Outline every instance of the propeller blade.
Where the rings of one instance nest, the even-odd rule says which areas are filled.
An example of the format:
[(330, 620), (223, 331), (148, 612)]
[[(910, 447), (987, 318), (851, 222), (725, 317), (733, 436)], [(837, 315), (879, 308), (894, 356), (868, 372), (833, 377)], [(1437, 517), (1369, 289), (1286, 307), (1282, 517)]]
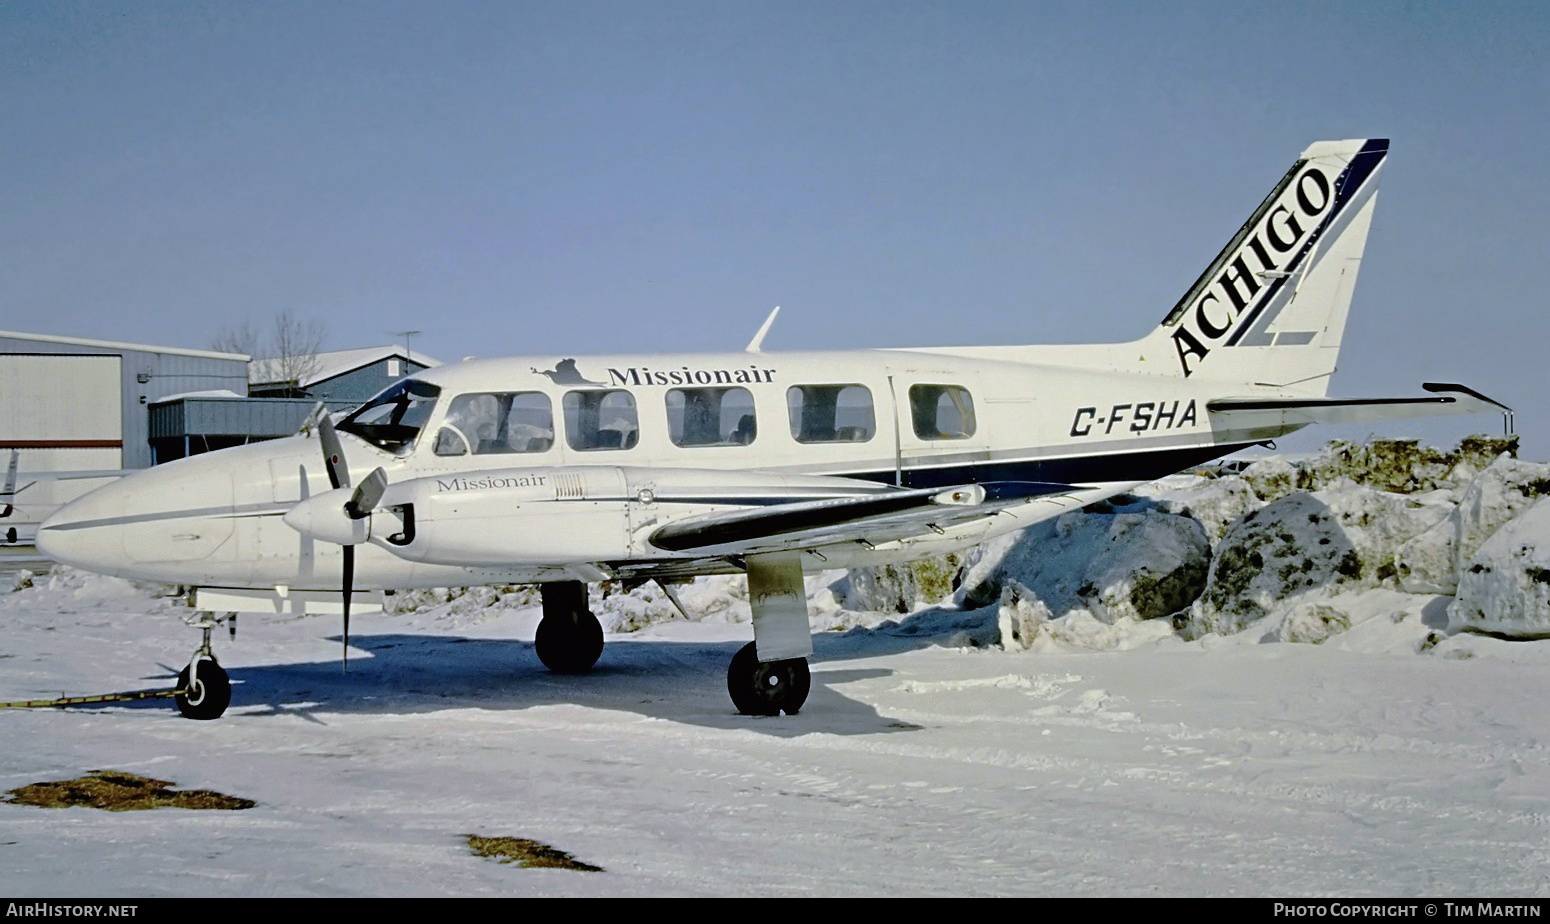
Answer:
[(326, 416), (319, 421), (318, 430), (321, 444), (323, 449), (326, 467), (331, 485), (334, 489), (350, 486), (350, 479), (341, 444), (331, 420)]
[(383, 468), (378, 467), (362, 480), (346, 503), (344, 509), (347, 515), (353, 520), (365, 519), (376, 507), (387, 487), (387, 477)]
[(342, 590), (343, 594), (343, 636), (342, 669), (347, 670), (349, 635), (349, 620), (351, 600), (353, 593), (354, 559), (355, 547), (347, 544), (343, 549)]

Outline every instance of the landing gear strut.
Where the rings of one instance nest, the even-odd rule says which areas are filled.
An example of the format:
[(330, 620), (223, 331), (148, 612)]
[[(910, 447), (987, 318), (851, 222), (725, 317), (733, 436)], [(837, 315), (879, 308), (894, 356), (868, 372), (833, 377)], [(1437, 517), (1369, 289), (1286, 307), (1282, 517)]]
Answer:
[(587, 606), (587, 585), (579, 581), (547, 582), (540, 585), (543, 617), (536, 631), (535, 645), (539, 658), (549, 670), (558, 673), (584, 673), (590, 670), (600, 656), (604, 646), (602, 626)]
[(729, 666), (726, 685), (738, 712), (749, 715), (796, 715), (810, 692), (810, 675), (807, 658), (813, 651), (806, 604), (800, 553), (779, 552), (748, 556), (745, 561), (755, 641), (741, 648)]
[(235, 613), (229, 613), (222, 617), (216, 617), (211, 613), (199, 612), (189, 623), (202, 631), (202, 641), (189, 663), (178, 675), (177, 689), (182, 691), (175, 696), (176, 707), (184, 717), (199, 720), (210, 720), (220, 717), (228, 707), (231, 697), (231, 687), (227, 672), (217, 663), (210, 643), (212, 630), (221, 623), (229, 621), (231, 634), (235, 635)]

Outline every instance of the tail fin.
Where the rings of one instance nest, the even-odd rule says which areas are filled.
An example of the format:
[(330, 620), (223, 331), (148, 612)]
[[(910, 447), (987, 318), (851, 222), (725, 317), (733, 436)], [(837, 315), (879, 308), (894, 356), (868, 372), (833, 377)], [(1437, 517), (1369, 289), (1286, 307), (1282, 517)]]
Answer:
[(1175, 375), (1271, 384), (1324, 395), (1336, 360), (1375, 202), (1378, 182), (1389, 145), (1386, 139), (1317, 142), (1309, 147), (1153, 333), (1141, 342), (1147, 367)]

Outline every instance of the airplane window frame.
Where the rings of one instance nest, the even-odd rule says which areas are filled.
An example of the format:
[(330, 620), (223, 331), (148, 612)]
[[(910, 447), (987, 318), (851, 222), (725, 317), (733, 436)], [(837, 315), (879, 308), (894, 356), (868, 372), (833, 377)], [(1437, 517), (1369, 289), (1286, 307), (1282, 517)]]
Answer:
[[(789, 428), (794, 440), (805, 445), (860, 443), (870, 442), (878, 433), (876, 402), (870, 387), (858, 382), (832, 382), (828, 383), (800, 383), (788, 387), (786, 394)], [(867, 418), (864, 426), (840, 425), (841, 414), (847, 407), (841, 400), (848, 389), (859, 389), (866, 399), (864, 410)], [(832, 400), (813, 402), (809, 399), (832, 389)], [(865, 430), (861, 436), (844, 434), (858, 429)], [(853, 411), (860, 410), (859, 406), (852, 405), (849, 409)], [(798, 403), (793, 403), (793, 397), (799, 397)]]
[[(963, 440), (974, 438), (977, 428), (977, 420), (971, 391), (963, 385), (943, 383), (917, 383), (910, 386), (908, 393), (912, 430), (917, 438), (924, 441)], [(943, 417), (942, 399), (947, 398), (963, 425), (961, 430), (948, 431), (942, 427)], [(923, 432), (922, 425), (928, 422), (932, 424), (931, 432)], [(928, 404), (924, 404), (921, 399), (933, 391)]]
[[(747, 388), (734, 385), (668, 389), (663, 398), (667, 416), (670, 442), (681, 448), (701, 448), (751, 445), (757, 438), (757, 411), (753, 393)], [(700, 431), (694, 439), (685, 441), (691, 429), (689, 425), (691, 396), (710, 396), (699, 415), (709, 418), (701, 421), (696, 429)], [(725, 419), (729, 411), (737, 415), (735, 425), (728, 427)], [(682, 402), (675, 408), (673, 401), (676, 395)]]
[[(552, 448), (555, 436), (553, 402), (548, 393), (536, 389), (504, 392), (466, 392), (452, 398), (442, 419), (433, 448), (434, 454), (441, 457), (455, 457), (467, 455), (524, 455), (545, 452)], [(493, 406), (480, 411), (471, 410), (475, 402), (485, 398), (492, 399)], [(517, 426), (532, 433), (526, 436), (516, 435), (521, 447), (514, 440), (514, 430)]]
[[(401, 456), (412, 451), (440, 401), (441, 387), (419, 379), (405, 378), (387, 387), (351, 412), (335, 426), (338, 431), (352, 434), (382, 450)], [(379, 419), (384, 411), (388, 415), (386, 423)]]
[[(639, 403), (632, 391), (616, 388), (571, 389), (562, 396), (561, 411), (566, 437), (566, 444), (572, 451), (581, 452), (630, 450), (639, 445)], [(628, 429), (601, 426), (604, 402), (615, 395), (622, 395), (628, 400)], [(617, 445), (594, 445), (602, 434), (618, 432)], [(588, 429), (582, 427), (584, 417), (591, 417), (595, 423)], [(584, 403), (573, 411), (572, 400)]]

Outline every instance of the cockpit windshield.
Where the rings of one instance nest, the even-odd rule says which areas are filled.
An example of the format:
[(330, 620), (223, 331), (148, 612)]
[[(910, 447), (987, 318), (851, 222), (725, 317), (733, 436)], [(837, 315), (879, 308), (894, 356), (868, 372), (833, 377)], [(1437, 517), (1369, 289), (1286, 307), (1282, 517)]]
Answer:
[(414, 379), (404, 379), (380, 393), (353, 412), (337, 425), (338, 430), (351, 433), (387, 451), (398, 453), (412, 446), (429, 417), (440, 393), (439, 387)]

